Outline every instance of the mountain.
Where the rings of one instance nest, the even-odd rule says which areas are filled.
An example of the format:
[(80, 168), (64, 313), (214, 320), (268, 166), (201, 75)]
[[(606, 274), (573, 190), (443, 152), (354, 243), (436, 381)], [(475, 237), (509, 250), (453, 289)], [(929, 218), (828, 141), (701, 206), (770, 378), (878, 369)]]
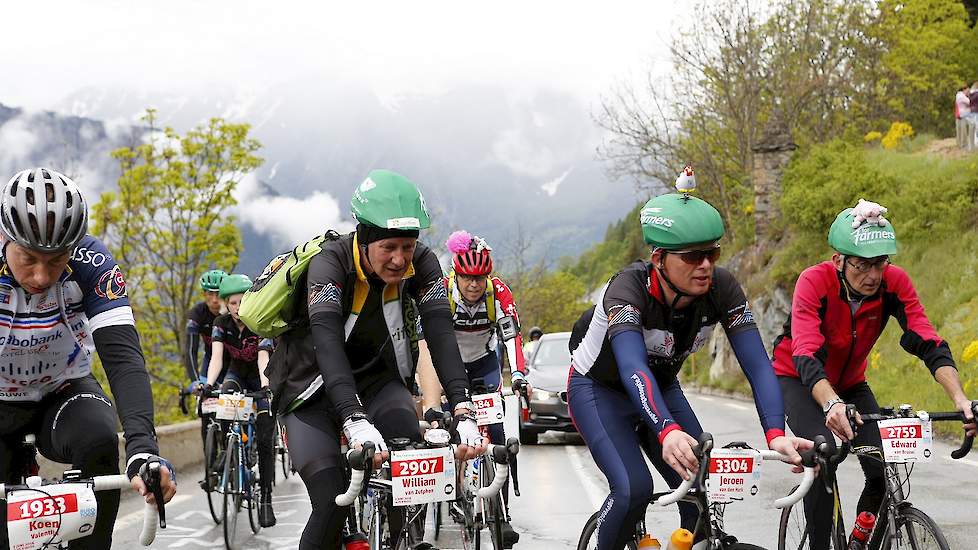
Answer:
[[(295, 240), (297, 235), (311, 235), (325, 227), (349, 222), (347, 205), (355, 185), (373, 168), (391, 168), (409, 176), (421, 185), (435, 224), (427, 237), (436, 245), (453, 229), (463, 228), (485, 237), (504, 258), (520, 232), (530, 243), (527, 261), (575, 256), (591, 244), (600, 241), (608, 224), (622, 216), (636, 202), (630, 185), (609, 182), (593, 152), (603, 136), (591, 120), (588, 107), (575, 97), (551, 91), (514, 97), (499, 87), (472, 85), (438, 93), (383, 99), (364, 89), (341, 83), (330, 85), (300, 82), (276, 85), (260, 91), (212, 90), (207, 94), (172, 96), (89, 89), (79, 90), (54, 107), (57, 113), (27, 114), (15, 109), (0, 109), (0, 146), (12, 125), (20, 124), (19, 132), (52, 136), (44, 147), (27, 148), (12, 159), (0, 148), (0, 168), (12, 173), (16, 166), (45, 162), (60, 166), (56, 144), (66, 142), (77, 149), (85, 180), (115, 181), (117, 170), (106, 154), (131, 136), (129, 130), (146, 107), (157, 107), (160, 123), (183, 131), (214, 115), (251, 123), (266, 163), (254, 175), (263, 186), (244, 201), (268, 206), (259, 220), (244, 210), (237, 214), (247, 245), (239, 269), (252, 273), (260, 269), (269, 256)], [(304, 205), (308, 214), (299, 219), (291, 214)], [(103, 130), (90, 135), (76, 128), (89, 127)], [(23, 121), (44, 119), (46, 124), (27, 126)]]

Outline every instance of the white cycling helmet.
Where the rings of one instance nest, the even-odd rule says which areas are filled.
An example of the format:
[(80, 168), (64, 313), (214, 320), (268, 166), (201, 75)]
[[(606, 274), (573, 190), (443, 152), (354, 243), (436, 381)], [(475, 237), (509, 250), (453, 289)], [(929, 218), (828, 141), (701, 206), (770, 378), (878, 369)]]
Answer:
[(72, 250), (87, 232), (88, 211), (85, 200), (77, 186), (71, 179), (56, 171), (45, 168), (35, 168), (21, 171), (11, 178), (0, 193), (0, 227), (7, 239), (34, 251), (45, 252), (62, 252)]

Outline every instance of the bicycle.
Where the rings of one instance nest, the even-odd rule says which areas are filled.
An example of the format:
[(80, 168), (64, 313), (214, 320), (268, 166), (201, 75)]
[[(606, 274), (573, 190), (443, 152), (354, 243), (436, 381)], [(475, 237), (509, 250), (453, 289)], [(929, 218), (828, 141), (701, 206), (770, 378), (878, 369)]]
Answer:
[(276, 421), (275, 425), (274, 444), (275, 455), (279, 457), (279, 459), (284, 478), (288, 479), (290, 474), (294, 472), (290, 455), (288, 451), (288, 435), (285, 427), (280, 421)]
[[(652, 493), (648, 504), (663, 507), (680, 501), (694, 503), (699, 513), (694, 534), (696, 542), (694, 550), (764, 550), (759, 546), (738, 542), (737, 538), (726, 533), (723, 522), (723, 515), (726, 503), (710, 502), (706, 486), (714, 443), (712, 434), (703, 432), (693, 450), (699, 461), (699, 469), (672, 492)], [(776, 500), (773, 505), (778, 508), (786, 508), (802, 499), (815, 480), (815, 452), (802, 453), (804, 469), (802, 482), (788, 495)], [(577, 546), (578, 550), (590, 550), (597, 547), (597, 529), (600, 512), (595, 512), (585, 525)], [(643, 517), (636, 524), (633, 537), (627, 542), (626, 548), (633, 550), (638, 548), (641, 540), (648, 534)], [(776, 451), (766, 450), (757, 450), (760, 459), (784, 461), (784, 457)], [(745, 442), (729, 443), (723, 448), (752, 450)]]
[[(816, 460), (822, 467), (822, 479), (826, 490), (834, 496), (832, 530), (830, 536), (832, 547), (836, 550), (847, 549), (847, 534), (841, 513), (842, 509), (835, 472), (838, 465), (850, 453), (882, 462), (884, 466), (885, 492), (875, 527), (869, 540), (868, 548), (885, 550), (907, 548), (918, 550), (929, 548), (951, 550), (938, 525), (925, 513), (909, 503), (909, 479), (913, 469), (913, 463), (887, 461), (881, 447), (863, 446), (852, 448), (849, 442), (844, 442), (833, 452), (833, 445), (822, 436), (815, 438)], [(802, 550), (808, 548), (809, 531), (803, 508), (788, 507), (783, 510), (779, 530), (778, 550)], [(962, 411), (929, 413), (921, 411), (915, 414), (912, 406), (905, 404), (895, 410), (891, 407), (881, 407), (881, 413), (860, 415), (864, 422), (877, 422), (883, 420), (924, 418), (934, 421), (965, 421)], [(959, 449), (952, 451), (951, 458), (960, 459), (967, 455), (972, 447), (973, 437), (966, 435)], [(847, 405), (847, 415), (854, 433), (856, 429), (853, 405)], [(972, 401), (972, 412), (978, 417), (978, 401)]]
[(257, 534), (261, 529), (258, 519), (258, 506), (261, 496), (261, 490), (257, 470), (258, 460), (255, 421), (257, 411), (256, 400), (269, 398), (265, 391), (243, 392), (222, 392), (218, 390), (204, 392), (203, 397), (217, 397), (219, 401), (216, 413), (216, 419), (229, 421), (226, 438), (223, 469), (217, 484), (216, 492), (223, 495), (223, 503), (220, 523), (222, 523), (225, 545), (228, 550), (234, 550), (237, 533), (237, 515), (243, 506), (247, 508), (249, 523), (252, 533)]
[[(8, 547), (26, 550), (65, 550), (68, 542), (90, 535), (99, 509), (94, 492), (109, 490), (121, 490), (131, 487), (130, 480), (124, 475), (107, 475), (82, 478), (80, 470), (68, 470), (63, 473), (63, 479), (43, 480), (38, 476), (36, 437), (32, 434), (27, 434), (19, 451), (21, 484), (0, 484), (0, 500), (6, 500)], [(145, 503), (143, 524), (139, 540), (141, 545), (148, 546), (154, 541), (158, 527), (166, 529), (165, 508), (161, 484), (160, 462), (154, 461), (143, 465), (139, 472), (140, 477), (154, 495), (157, 504)]]

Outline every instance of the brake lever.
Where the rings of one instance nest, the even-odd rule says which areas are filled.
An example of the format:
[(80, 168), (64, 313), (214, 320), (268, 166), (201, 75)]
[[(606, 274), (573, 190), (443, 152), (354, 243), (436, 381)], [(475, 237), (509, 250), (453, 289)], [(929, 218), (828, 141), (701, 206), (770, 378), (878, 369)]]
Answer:
[(151, 462), (147, 462), (140, 468), (139, 475), (149, 490), (153, 493), (157, 508), (159, 517), (159, 524), (161, 529), (166, 529), (165, 505), (161, 480), (161, 463), (156, 460)]

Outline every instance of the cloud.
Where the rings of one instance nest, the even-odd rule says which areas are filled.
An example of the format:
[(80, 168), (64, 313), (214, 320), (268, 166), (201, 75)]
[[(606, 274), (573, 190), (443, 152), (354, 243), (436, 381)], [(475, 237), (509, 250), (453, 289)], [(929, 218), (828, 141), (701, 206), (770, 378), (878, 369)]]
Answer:
[(317, 191), (303, 198), (269, 194), (253, 174), (249, 174), (236, 186), (235, 197), (238, 203), (233, 211), (240, 223), (248, 225), (258, 233), (266, 236), (277, 248), (289, 248), (329, 229), (334, 229), (341, 233), (352, 230), (354, 224), (346, 218), (344, 212), (335, 198), (325, 192)]
[(33, 164), (32, 154), (36, 148), (38, 140), (35, 133), (29, 127), (27, 122), (21, 115), (0, 126), (0, 154), (2, 158), (0, 165), (3, 174), (12, 174)]
[(572, 172), (573, 168), (570, 168), (562, 173), (560, 176), (541, 185), (541, 189), (546, 192), (550, 196), (554, 196), (556, 193), (561, 183), (566, 179), (568, 175)]

